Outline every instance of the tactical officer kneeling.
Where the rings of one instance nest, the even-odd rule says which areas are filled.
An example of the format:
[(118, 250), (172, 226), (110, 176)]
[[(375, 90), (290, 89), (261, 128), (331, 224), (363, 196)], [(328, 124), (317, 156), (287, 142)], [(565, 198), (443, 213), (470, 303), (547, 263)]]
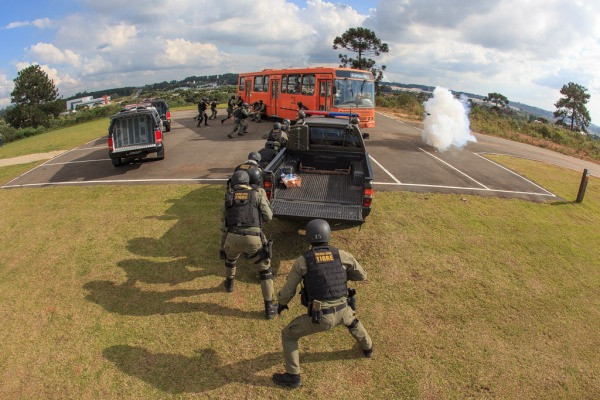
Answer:
[(273, 374), (273, 379), (276, 384), (282, 386), (296, 387), (301, 386), (298, 345), (298, 341), (301, 337), (329, 330), (341, 324), (347, 327), (361, 348), (365, 357), (372, 357), (373, 345), (371, 339), (362, 324), (356, 317), (354, 309), (349, 305), (347, 280), (358, 281), (366, 279), (366, 273), (356, 259), (349, 253), (328, 245), (331, 233), (330, 225), (324, 220), (316, 219), (309, 222), (306, 227), (306, 236), (311, 248), (295, 261), (284, 286), (278, 294), (279, 302), (277, 311), (279, 315), (294, 296), (298, 285), (303, 281), (304, 285), (301, 301), (308, 307), (308, 313), (296, 318), (282, 330), (282, 342), (286, 372)]
[(223, 247), (225, 254), (226, 279), (224, 285), (228, 292), (232, 292), (236, 268), (236, 262), (242, 253), (249, 258), (259, 258), (254, 262), (258, 266), (261, 283), (261, 288), (265, 306), (265, 318), (270, 319), (275, 316), (275, 306), (273, 302), (273, 276), (270, 266), (270, 247), (272, 242), (266, 240), (261, 228), (263, 222), (269, 222), (272, 218), (273, 214), (265, 193), (250, 185), (250, 179), (247, 171), (235, 171), (231, 178), (232, 190), (226, 192), (223, 210), (223, 225), (227, 232)]

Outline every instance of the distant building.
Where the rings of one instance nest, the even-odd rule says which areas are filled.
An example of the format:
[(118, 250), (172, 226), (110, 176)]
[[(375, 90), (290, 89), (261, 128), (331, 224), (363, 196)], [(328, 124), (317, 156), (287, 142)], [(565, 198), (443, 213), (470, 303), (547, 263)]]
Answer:
[(85, 106), (92, 107), (98, 105), (105, 105), (109, 104), (110, 96), (104, 96), (101, 98), (97, 98), (95, 99), (91, 96), (87, 96), (81, 98), (69, 100), (66, 101), (66, 105), (67, 111), (75, 111), (79, 107)]

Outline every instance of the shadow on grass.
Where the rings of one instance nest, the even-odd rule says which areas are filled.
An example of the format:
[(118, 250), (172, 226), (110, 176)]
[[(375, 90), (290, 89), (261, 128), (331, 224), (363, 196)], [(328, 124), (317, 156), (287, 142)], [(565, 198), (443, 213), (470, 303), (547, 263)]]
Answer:
[[(126, 345), (116, 345), (103, 350), (103, 356), (114, 364), (125, 373), (142, 380), (165, 392), (173, 394), (188, 393), (200, 393), (216, 389), (233, 382), (257, 386), (275, 387), (270, 375), (262, 376), (259, 372), (270, 369), (274, 366), (283, 362), (283, 355), (279, 352), (266, 353), (255, 358), (238, 362), (233, 364), (226, 364), (213, 349), (202, 349), (197, 351), (197, 355), (190, 357), (178, 354), (159, 353), (154, 354), (144, 348)], [(362, 354), (355, 347), (351, 349), (331, 352), (309, 353), (301, 354), (301, 363), (307, 363), (362, 358)]]

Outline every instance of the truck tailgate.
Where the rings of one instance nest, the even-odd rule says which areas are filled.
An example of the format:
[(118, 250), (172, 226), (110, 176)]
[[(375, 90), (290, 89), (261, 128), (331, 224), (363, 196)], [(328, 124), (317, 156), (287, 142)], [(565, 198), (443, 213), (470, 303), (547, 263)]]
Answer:
[(282, 216), (308, 218), (315, 218), (362, 222), (363, 219), (361, 206), (343, 205), (331, 203), (316, 203), (275, 199), (271, 204), (274, 214), (278, 216)]

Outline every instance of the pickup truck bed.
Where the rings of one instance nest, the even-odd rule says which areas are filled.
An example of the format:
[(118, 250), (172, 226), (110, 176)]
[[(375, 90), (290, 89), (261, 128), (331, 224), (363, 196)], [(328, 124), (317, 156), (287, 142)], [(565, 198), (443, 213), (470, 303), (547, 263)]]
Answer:
[[(269, 174), (273, 184), (271, 199), (271, 205), (275, 215), (285, 217), (318, 218), (362, 222), (364, 218), (363, 211), (363, 193), (365, 178), (371, 180), (370, 164), (364, 161), (365, 154), (357, 152), (353, 153), (316, 152), (298, 152), (287, 149), (279, 153), (277, 157), (265, 168), (265, 173)], [(290, 170), (301, 178), (301, 187), (286, 188), (281, 181), (281, 174)]]

